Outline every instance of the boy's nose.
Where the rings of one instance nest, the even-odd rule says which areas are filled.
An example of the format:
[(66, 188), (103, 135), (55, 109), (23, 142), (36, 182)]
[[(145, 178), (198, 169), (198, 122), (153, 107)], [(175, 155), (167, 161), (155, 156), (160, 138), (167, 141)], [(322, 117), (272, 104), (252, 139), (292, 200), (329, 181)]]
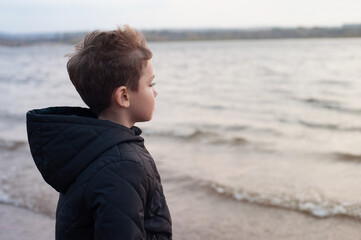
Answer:
[(153, 90), (154, 97), (157, 97), (158, 93), (156, 90)]

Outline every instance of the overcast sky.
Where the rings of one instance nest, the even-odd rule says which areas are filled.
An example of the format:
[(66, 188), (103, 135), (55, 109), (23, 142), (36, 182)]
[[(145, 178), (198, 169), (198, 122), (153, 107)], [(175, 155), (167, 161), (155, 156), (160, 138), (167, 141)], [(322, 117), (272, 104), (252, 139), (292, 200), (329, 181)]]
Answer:
[(343, 24), (361, 23), (361, 0), (127, 0), (46, 0), (0, 0), (0, 32), (15, 33), (53, 32), (68, 31), (85, 31), (97, 29), (113, 29), (120, 24), (127, 24), (140, 30), (146, 29), (195, 28), (240, 28), (276, 26), (285, 27), (306, 26), (339, 26)]

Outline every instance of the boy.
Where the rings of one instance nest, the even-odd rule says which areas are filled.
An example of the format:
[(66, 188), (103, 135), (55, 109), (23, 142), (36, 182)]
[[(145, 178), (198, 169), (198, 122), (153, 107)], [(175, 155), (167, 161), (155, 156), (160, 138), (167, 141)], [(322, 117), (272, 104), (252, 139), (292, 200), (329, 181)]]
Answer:
[(125, 26), (114, 31), (95, 31), (88, 34), (82, 43), (77, 46), (74, 54), (70, 56), (67, 66), (70, 79), (83, 100), (91, 109), (76, 107), (54, 107), (29, 111), (27, 115), (27, 127), (29, 143), (34, 160), (45, 181), (60, 193), (56, 214), (56, 240), (110, 239), (171, 239), (172, 235), (170, 214), (164, 197), (159, 175), (151, 155), (147, 151), (140, 136), (141, 130), (133, 125), (137, 122), (148, 121), (152, 118), (154, 103), (157, 93), (153, 88), (153, 68), (151, 60), (152, 55), (142, 35), (129, 27)]

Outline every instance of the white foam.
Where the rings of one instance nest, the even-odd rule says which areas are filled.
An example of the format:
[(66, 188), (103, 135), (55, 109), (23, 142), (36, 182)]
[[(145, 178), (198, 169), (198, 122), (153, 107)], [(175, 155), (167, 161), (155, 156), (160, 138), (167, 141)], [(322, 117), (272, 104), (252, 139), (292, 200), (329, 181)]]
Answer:
[(301, 199), (293, 198), (290, 196), (285, 195), (279, 196), (269, 196), (266, 194), (249, 193), (245, 191), (236, 191), (228, 187), (222, 186), (215, 183), (211, 183), (210, 185), (218, 194), (232, 196), (235, 200), (240, 201), (245, 201), (251, 203), (255, 203), (270, 206), (285, 208), (309, 213), (317, 217), (322, 218), (339, 215), (350, 216), (358, 218), (361, 218), (361, 207), (357, 204), (352, 204), (347, 202), (343, 203), (336, 202), (332, 202), (324, 200), (320, 194), (314, 193), (312, 199), (305, 200), (305, 198)]
[(8, 203), (6, 204), (12, 203), (10, 196), (7, 194), (1, 189), (0, 190), (0, 203)]
[(225, 191), (225, 189), (221, 187), (217, 187), (216, 190), (218, 193), (224, 193)]
[(312, 209), (311, 213), (315, 216), (323, 218), (324, 217), (330, 216), (329, 210), (328, 212), (327, 210), (323, 208), (318, 206), (319, 207), (315, 207), (317, 208)]

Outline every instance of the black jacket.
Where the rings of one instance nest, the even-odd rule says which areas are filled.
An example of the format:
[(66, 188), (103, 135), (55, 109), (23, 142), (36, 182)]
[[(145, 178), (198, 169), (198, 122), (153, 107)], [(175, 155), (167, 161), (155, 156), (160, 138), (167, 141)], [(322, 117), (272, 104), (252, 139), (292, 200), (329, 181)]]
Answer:
[(160, 178), (153, 160), (144, 146), (140, 128), (134, 127), (130, 129), (121, 125), (109, 121), (99, 120), (93, 115), (89, 109), (74, 107), (54, 107), (29, 111), (27, 115), (27, 127), (30, 149), (35, 162), (45, 181), (60, 193), (56, 214), (56, 240), (104, 239), (108, 240), (145, 239), (172, 239), (171, 219), (162, 188)]

